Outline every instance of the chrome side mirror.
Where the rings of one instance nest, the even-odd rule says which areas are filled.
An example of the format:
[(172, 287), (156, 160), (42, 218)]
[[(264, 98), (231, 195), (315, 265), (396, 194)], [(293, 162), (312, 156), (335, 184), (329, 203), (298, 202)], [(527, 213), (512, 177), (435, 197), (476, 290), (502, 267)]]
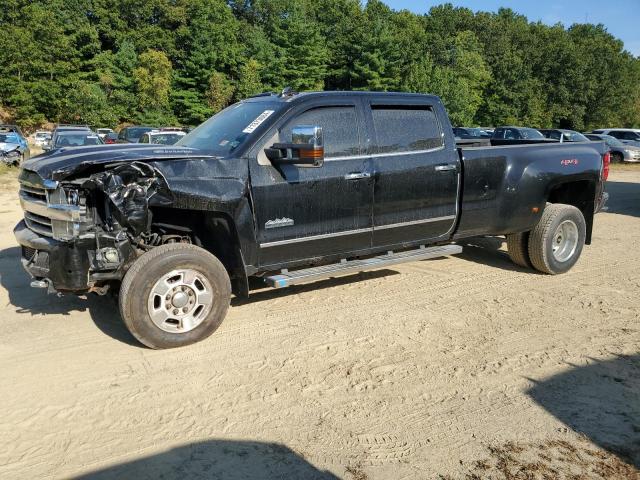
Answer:
[(299, 125), (292, 128), (292, 139), (291, 143), (276, 143), (269, 148), (265, 149), (265, 153), (270, 160), (276, 164), (288, 164), (321, 167), (324, 161), (324, 152), (322, 127), (318, 126), (304, 125)]

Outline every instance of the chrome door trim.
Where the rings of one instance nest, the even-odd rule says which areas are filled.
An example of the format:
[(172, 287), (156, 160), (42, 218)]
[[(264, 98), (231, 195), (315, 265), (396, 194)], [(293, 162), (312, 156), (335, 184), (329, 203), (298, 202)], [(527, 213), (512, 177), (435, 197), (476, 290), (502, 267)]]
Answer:
[(378, 230), (382, 230), (392, 228), (397, 228), (428, 223), (443, 221), (455, 219), (457, 217), (454, 215), (447, 215), (449, 216), (436, 217), (406, 222), (402, 222), (393, 224), (389, 224), (378, 226), (374, 226), (374, 231)]
[(436, 217), (392, 224), (377, 226), (370, 228), (351, 230), (327, 234), (323, 234), (296, 238), (264, 243), (259, 244), (261, 248), (266, 248), (302, 242), (318, 240), (348, 235), (352, 235), (393, 228), (398, 228), (428, 223), (450, 220), (456, 219), (456, 215), (450, 215), (448, 216)]
[(442, 145), (430, 149), (410, 151), (390, 152), (386, 153), (364, 154), (355, 155), (347, 156), (329, 157), (325, 158), (325, 162), (328, 161), (353, 160), (373, 158), (402, 156), (422, 154), (434, 152), (446, 149), (444, 143)]
[(261, 248), (265, 248), (278, 246), (301, 242), (319, 240), (341, 236), (358, 234), (371, 232), (373, 228), (366, 228), (364, 229), (358, 229), (326, 234), (315, 235), (290, 239), (283, 240), (264, 243), (259, 244)]

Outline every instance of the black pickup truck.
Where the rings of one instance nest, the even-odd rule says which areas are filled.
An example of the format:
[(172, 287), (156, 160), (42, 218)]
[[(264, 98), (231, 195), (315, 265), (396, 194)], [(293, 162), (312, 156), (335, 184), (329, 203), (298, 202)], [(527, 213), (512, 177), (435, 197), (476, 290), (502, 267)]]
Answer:
[(151, 348), (177, 347), (198, 341), (213, 333), (226, 315), (231, 295), (248, 296), (251, 276), (276, 289), (300, 282), (404, 262), (460, 253), (456, 240), (482, 235), (506, 235), (509, 254), (516, 264), (550, 274), (566, 272), (577, 262), (584, 244), (590, 244), (594, 215), (605, 199), (604, 184), (608, 174), (609, 153), (603, 142), (492, 146), (464, 148), (457, 147), (447, 114), (438, 97), (415, 94), (353, 92), (259, 94), (221, 111), (171, 147), (152, 145), (108, 145), (55, 150), (25, 162), (20, 175), (20, 199), (25, 217), (13, 231), (22, 249), (22, 263), (33, 278), (33, 286), (64, 293), (117, 292), (122, 318), (134, 337)]

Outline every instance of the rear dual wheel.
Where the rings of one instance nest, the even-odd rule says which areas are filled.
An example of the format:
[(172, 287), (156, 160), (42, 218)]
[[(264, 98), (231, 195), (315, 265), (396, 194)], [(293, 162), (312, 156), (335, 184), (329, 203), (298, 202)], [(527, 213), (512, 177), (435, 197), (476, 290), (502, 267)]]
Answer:
[(531, 232), (518, 233), (507, 236), (507, 244), (510, 258), (518, 265), (525, 267), (532, 266), (538, 271), (549, 274), (558, 274), (565, 273), (573, 267), (580, 257), (586, 237), (586, 223), (580, 210), (574, 206), (562, 204), (547, 204), (540, 220)]

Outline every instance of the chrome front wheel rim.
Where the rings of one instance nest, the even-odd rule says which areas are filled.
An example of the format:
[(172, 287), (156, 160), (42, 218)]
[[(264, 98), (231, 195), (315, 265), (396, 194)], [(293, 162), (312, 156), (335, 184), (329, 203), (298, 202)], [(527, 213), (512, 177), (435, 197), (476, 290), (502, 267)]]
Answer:
[(557, 228), (553, 236), (552, 243), (552, 252), (555, 259), (559, 262), (565, 262), (572, 258), (577, 249), (579, 240), (579, 233), (577, 225), (571, 220), (564, 220)]
[(202, 273), (192, 269), (181, 269), (172, 271), (162, 276), (151, 289), (148, 300), (148, 313), (153, 323), (162, 330), (171, 333), (186, 333), (195, 329), (202, 323), (212, 309), (214, 301), (213, 290), (210, 283)]

